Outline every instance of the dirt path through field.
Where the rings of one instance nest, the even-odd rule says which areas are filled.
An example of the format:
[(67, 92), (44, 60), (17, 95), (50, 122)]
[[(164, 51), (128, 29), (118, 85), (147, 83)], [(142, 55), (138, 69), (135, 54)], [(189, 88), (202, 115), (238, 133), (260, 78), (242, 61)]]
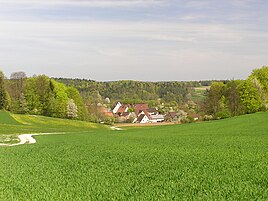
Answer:
[(18, 137), (20, 141), (19, 143), (13, 144), (8, 144), (0, 143), (0, 146), (6, 146), (10, 147), (15, 146), (26, 144), (32, 144), (36, 143), (36, 139), (33, 138), (33, 136), (42, 135), (60, 134), (66, 134), (63, 132), (59, 133), (43, 133), (27, 134), (22, 134), (18, 136)]
[[(36, 143), (36, 138), (35, 140), (33, 136), (45, 135), (60, 134), (66, 134), (66, 132), (59, 132), (57, 133), (42, 133), (26, 134), (22, 134), (18, 135), (18, 140), (19, 138), (20, 142), (14, 144), (0, 143), (0, 147), (2, 146), (6, 147), (10, 147), (26, 144), (32, 144)], [(123, 129), (113, 126), (111, 127), (109, 127), (113, 130), (123, 130)]]
[(120, 129), (120, 131), (124, 129), (116, 127), (115, 126), (111, 126), (110, 129), (113, 130), (119, 131)]
[(115, 124), (115, 126), (120, 128), (121, 127), (140, 127), (153, 126), (157, 126), (172, 125), (177, 124), (179, 123), (171, 122), (163, 122), (161, 123), (121, 123)]

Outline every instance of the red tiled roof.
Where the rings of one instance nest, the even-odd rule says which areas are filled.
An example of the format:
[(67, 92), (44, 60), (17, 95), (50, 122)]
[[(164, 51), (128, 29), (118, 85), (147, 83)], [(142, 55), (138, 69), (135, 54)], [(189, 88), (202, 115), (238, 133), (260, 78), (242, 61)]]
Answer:
[(138, 119), (137, 117), (137, 122), (141, 122), (145, 115), (146, 114), (142, 114), (140, 115), (139, 115)]
[(117, 113), (119, 113), (123, 114), (128, 107), (124, 105), (122, 106), (118, 109)]
[(123, 112), (125, 113), (122, 113), (122, 116), (126, 117), (131, 113), (127, 112)]
[(146, 110), (150, 113), (155, 113), (159, 112), (155, 109), (157, 108), (150, 108)]
[[(148, 118), (150, 121), (152, 119), (151, 115), (145, 110), (144, 112), (144, 110), (140, 110), (138, 114), (139, 116), (142, 115), (144, 114), (141, 114), (143, 111), (144, 113)], [(139, 114), (140, 114), (141, 115), (139, 115)]]
[(149, 109), (148, 104), (140, 103), (141, 104), (136, 104), (134, 107), (134, 109), (137, 116), (140, 112), (141, 111), (147, 111), (145, 110)]
[(147, 118), (151, 120), (152, 118), (150, 114), (146, 111), (144, 111), (146, 116), (149, 117)]

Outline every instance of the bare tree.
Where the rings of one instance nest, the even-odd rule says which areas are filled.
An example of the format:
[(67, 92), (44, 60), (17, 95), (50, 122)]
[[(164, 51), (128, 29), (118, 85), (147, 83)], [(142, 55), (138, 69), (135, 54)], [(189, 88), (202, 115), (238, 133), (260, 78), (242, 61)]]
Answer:
[(25, 72), (14, 72), (12, 73), (11, 74), (10, 79), (12, 79), (15, 80), (13, 79), (18, 80), (27, 78), (27, 77)]
[(13, 97), (16, 101), (17, 100), (19, 99), (21, 94), (24, 93), (25, 81), (27, 77), (25, 72), (13, 72), (10, 77), (10, 79), (12, 84), (11, 88), (12, 86), (12, 90), (13, 92), (11, 93), (12, 99)]

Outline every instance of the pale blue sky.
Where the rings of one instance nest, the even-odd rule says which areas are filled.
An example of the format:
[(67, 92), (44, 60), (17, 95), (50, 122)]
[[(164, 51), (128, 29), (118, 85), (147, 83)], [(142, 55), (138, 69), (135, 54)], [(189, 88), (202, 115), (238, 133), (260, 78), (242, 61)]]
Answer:
[(268, 64), (268, 1), (262, 0), (126, 0), (0, 0), (0, 68), (8, 76), (15, 71), (25, 71), (28, 75), (37, 74), (44, 74), (57, 77), (74, 77), (101, 80), (120, 80), (124, 79), (157, 81), (158, 80), (189, 80), (212, 79), (242, 79), (247, 77), (253, 69)]

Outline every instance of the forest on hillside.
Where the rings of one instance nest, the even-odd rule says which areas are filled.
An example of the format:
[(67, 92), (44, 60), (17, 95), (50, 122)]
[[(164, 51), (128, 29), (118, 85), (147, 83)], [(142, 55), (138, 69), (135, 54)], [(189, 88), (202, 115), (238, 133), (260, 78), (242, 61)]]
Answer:
[(181, 82), (176, 81), (164, 82), (145, 82), (128, 80), (107, 82), (98, 82), (90, 80), (80, 79), (54, 78), (57, 81), (65, 84), (68, 86), (72, 86), (79, 90), (80, 94), (85, 98), (92, 97), (96, 100), (96, 96), (104, 98), (109, 98), (113, 102), (119, 101), (131, 104), (143, 102), (148, 102), (152, 104), (160, 99), (166, 103), (175, 102), (179, 104), (184, 103), (188, 99), (187, 95), (194, 93), (194, 87), (205, 86), (211, 85), (212, 81), (203, 81)]
[[(177, 82), (173, 81), (167, 82), (152, 82), (128, 81), (98, 82), (90, 80), (80, 79), (54, 78), (50, 78), (44, 75), (29, 77), (23, 72), (13, 72), (8, 80), (1, 71), (0, 74), (0, 109), (4, 109), (15, 113), (41, 115), (62, 118), (76, 119), (96, 122), (105, 121), (110, 123), (115, 121), (114, 118), (105, 116), (102, 112), (104, 107), (108, 112), (118, 100), (126, 104), (146, 103), (151, 107), (157, 108), (161, 114), (166, 114), (169, 112), (178, 112), (183, 110), (189, 114), (198, 114), (205, 119), (216, 119), (267, 110), (268, 78), (268, 67), (264, 67), (254, 70), (250, 76), (245, 80), (207, 81)], [(210, 90), (205, 91), (204, 96), (200, 98), (193, 98), (196, 94), (195, 88), (202, 86), (210, 86)]]

